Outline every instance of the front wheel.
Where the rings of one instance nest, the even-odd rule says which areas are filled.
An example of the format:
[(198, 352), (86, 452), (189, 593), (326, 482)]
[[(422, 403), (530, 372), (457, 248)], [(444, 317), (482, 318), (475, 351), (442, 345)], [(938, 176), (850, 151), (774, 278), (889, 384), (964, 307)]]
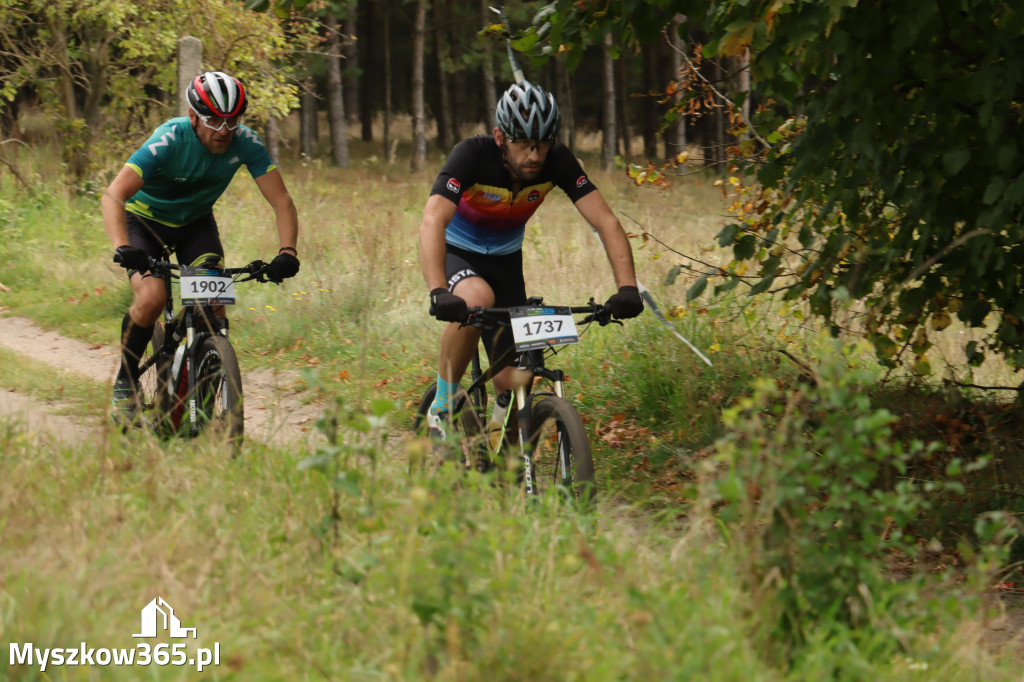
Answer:
[(585, 427), (579, 414), (569, 402), (556, 396), (547, 396), (536, 402), (532, 408), (529, 439), (533, 449), (533, 485), (541, 496), (551, 489), (559, 489), (579, 507), (586, 508), (594, 504), (596, 497), (593, 460)]
[[(196, 413), (193, 429), (195, 433), (212, 428), (226, 436), (236, 447), (242, 444), (244, 433), (244, 420), (241, 373), (235, 352), (226, 338), (219, 335), (209, 335), (200, 341), (195, 358), (195, 379), (193, 396)], [(190, 414), (193, 405), (190, 399), (187, 408)]]

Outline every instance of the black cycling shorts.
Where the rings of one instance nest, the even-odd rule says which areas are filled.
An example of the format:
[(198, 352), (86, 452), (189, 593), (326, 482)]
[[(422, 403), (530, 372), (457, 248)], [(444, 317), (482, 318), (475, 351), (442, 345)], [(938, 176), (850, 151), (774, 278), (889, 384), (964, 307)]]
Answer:
[[(171, 227), (126, 211), (126, 220), (128, 236), (131, 246), (144, 250), (153, 259), (163, 259), (172, 253), (177, 255), (178, 264), (199, 265), (208, 260), (223, 261), (224, 252), (215, 218), (212, 213), (181, 227)], [(129, 278), (135, 270), (128, 272)]]
[[(495, 296), (494, 307), (509, 307), (525, 305), (527, 300), (523, 271), (521, 251), (504, 255), (489, 255), (476, 253), (455, 247), (449, 244), (446, 248), (446, 273), (449, 292), (452, 291), (458, 282), (470, 277), (481, 277), (491, 288)], [(492, 365), (513, 351), (514, 345), (510, 327), (502, 327), (496, 330), (482, 330), (482, 339)]]

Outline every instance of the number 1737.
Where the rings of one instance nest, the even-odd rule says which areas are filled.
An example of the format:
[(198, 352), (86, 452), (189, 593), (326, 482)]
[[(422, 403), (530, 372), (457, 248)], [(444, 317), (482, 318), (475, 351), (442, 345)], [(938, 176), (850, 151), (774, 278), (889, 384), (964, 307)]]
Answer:
[(563, 325), (563, 320), (539, 320), (526, 322), (524, 326), (527, 335), (533, 336), (541, 334), (551, 334), (561, 332)]

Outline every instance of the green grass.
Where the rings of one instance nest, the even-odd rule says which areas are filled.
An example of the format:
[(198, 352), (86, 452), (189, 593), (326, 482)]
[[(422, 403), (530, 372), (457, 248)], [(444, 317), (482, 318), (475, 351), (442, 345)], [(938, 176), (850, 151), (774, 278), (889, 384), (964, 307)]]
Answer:
[(57, 370), (46, 364), (28, 359), (19, 354), (0, 348), (0, 365), (3, 377), (3, 388), (7, 390), (16, 390), (22, 394), (31, 396), (39, 401), (54, 404), (58, 413), (83, 413), (98, 417), (102, 412), (101, 406), (105, 407), (109, 405), (108, 387), (100, 385), (70, 372)]
[[(965, 615), (918, 591), (919, 613), (893, 656), (886, 616), (861, 631), (822, 630), (795, 656), (783, 657), (743, 575), (745, 559), (703, 485), (723, 465), (713, 456), (716, 439), (728, 434), (720, 414), (746, 397), (757, 376), (794, 385), (800, 372), (778, 349), (814, 359), (817, 343), (783, 305), (734, 298), (685, 304), (686, 280), (662, 286), (676, 258), (653, 243), (634, 239), (638, 274), (680, 331), (713, 360), (710, 368), (648, 314), (621, 327), (593, 328), (555, 360), (570, 376), (566, 394), (585, 417), (594, 447), (601, 502), (598, 514), (579, 516), (549, 500), (527, 514), (517, 492), (445, 470), (409, 475), (408, 461), (422, 457), (428, 444), (405, 435), (412, 411), (435, 372), (439, 324), (430, 319), (416, 252), (417, 225), (432, 177), (360, 159), (348, 170), (285, 163), (283, 173), (301, 213), (300, 276), (279, 287), (239, 286), (239, 304), (231, 310), (232, 334), (243, 368), (314, 369), (319, 381), (301, 399), (342, 406), (335, 446), (321, 438), (276, 448), (249, 441), (237, 460), (209, 440), (163, 442), (101, 429), (94, 442), (60, 450), (38, 447), (13, 425), (0, 421), (0, 631), (5, 641), (51, 646), (131, 647), (142, 607), (159, 594), (172, 604), (185, 626), (200, 630), (191, 647), (221, 643), (222, 665), (207, 671), (208, 679), (491, 680), (622, 680), (1017, 679), (1015, 665), (990, 642), (982, 612)], [(15, 187), (0, 175), (0, 283), (0, 305), (69, 336), (113, 344), (130, 295), (122, 272), (111, 263), (95, 196)], [(555, 193), (528, 228), (526, 276), (530, 291), (555, 304), (605, 299), (613, 290), (607, 259), (572, 206)], [(661, 192), (631, 188), (620, 176), (592, 173), (613, 209), (680, 249), (695, 252), (712, 240), (720, 222), (717, 189), (688, 180)], [(217, 208), (232, 265), (277, 252), (272, 218), (254, 186), (242, 173)], [(41, 396), (60, 391), (77, 410), (101, 413), (108, 402), (102, 389), (0, 353), (1, 386)], [(52, 679), (192, 679), (184, 669), (52, 669)], [(9, 680), (39, 679), (33, 667), (3, 668)], [(958, 599), (966, 588), (944, 583), (934, 589)], [(711, 251), (701, 257), (715, 265), (727, 263), (727, 255)]]
[[(44, 453), (6, 436), (0, 515), (4, 522), (4, 602), (0, 626), (6, 641), (52, 646), (130, 647), (141, 607), (158, 594), (173, 606), (186, 627), (198, 627), (199, 640), (189, 647), (221, 644), (223, 666), (207, 670), (208, 678), (265, 680), (327, 677), (345, 679), (815, 679), (818, 670), (836, 671), (845, 658), (809, 661), (788, 673), (766, 664), (751, 634), (754, 622), (730, 552), (707, 523), (691, 523), (686, 529), (610, 510), (594, 518), (577, 518), (550, 502), (526, 515), (517, 495), (447, 473), (408, 478), (398, 460), (379, 461), (382, 477), (361, 479), (358, 494), (344, 494), (332, 519), (323, 477), (297, 467), (306, 453), (248, 447), (244, 458), (232, 461), (215, 444), (156, 444), (143, 437), (128, 440), (112, 434), (93, 448)], [(948, 680), (982, 671), (996, 675), (990, 664), (965, 666), (927, 640), (916, 644), (917, 658)], [(843, 679), (915, 679), (902, 661), (871, 665)], [(106, 669), (103, 679), (137, 679), (138, 669)], [(367, 471), (370, 462), (351, 453), (344, 464), (352, 471)], [(160, 679), (191, 679), (184, 671), (149, 668)], [(87, 679), (86, 670), (51, 669), (55, 678)], [(35, 679), (30, 668), (8, 668), (9, 679)]]

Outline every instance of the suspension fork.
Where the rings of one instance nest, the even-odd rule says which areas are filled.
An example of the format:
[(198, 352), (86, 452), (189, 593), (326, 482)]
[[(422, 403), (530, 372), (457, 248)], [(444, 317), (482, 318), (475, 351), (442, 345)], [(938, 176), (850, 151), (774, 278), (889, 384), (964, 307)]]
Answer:
[(520, 433), (520, 441), (524, 470), (524, 479), (527, 496), (534, 495), (538, 492), (534, 484), (534, 474), (532, 458), (534, 445), (529, 438), (529, 427), (531, 422), (532, 404), (529, 393), (532, 387), (534, 372), (530, 370), (516, 368), (513, 372), (512, 383)]
[(195, 352), (194, 343), (196, 336), (192, 312), (187, 312), (185, 316), (186, 328), (186, 348), (183, 360), (187, 374), (189, 423), (189, 433), (194, 437), (197, 433), (198, 417), (197, 413), (195, 383), (195, 364), (194, 360)]

